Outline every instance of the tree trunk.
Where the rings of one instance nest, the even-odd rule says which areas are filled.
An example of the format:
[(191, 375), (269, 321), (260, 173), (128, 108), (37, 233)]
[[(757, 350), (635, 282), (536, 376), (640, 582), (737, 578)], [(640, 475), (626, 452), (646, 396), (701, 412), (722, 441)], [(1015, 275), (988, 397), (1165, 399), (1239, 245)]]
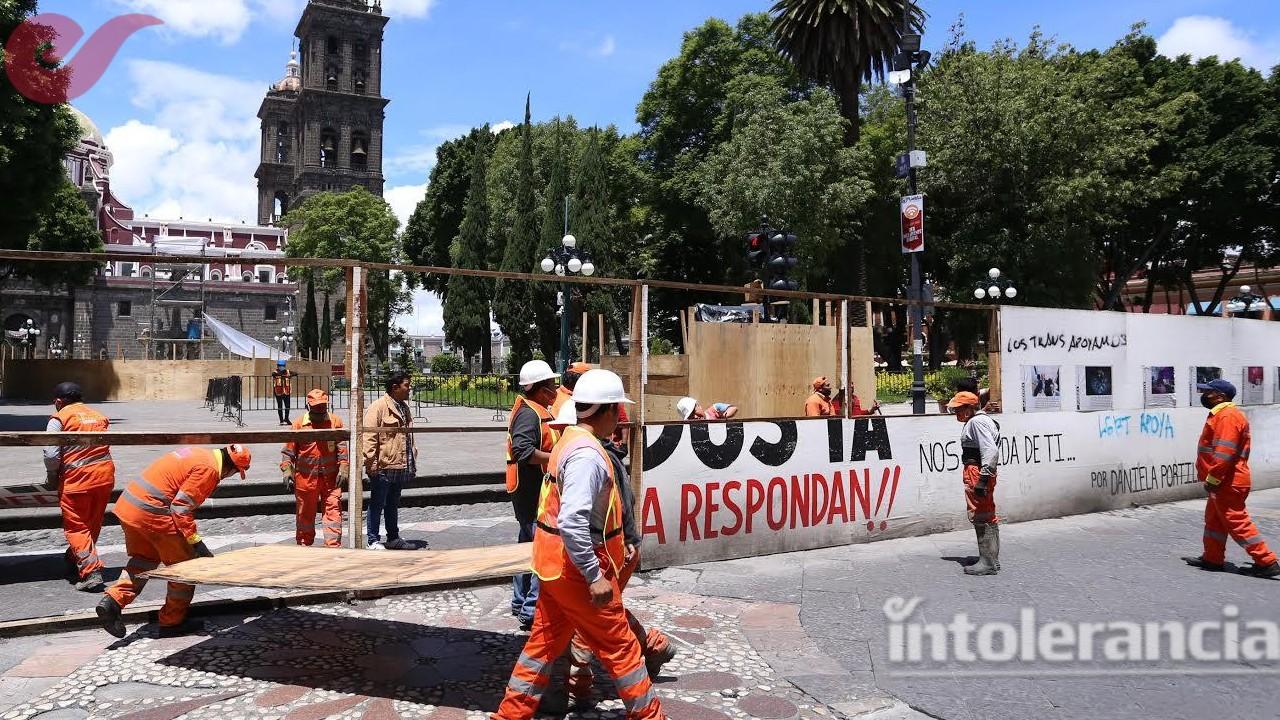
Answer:
[(860, 101), (861, 77), (852, 73), (846, 80), (836, 82), (836, 88), (842, 117), (846, 120), (844, 143), (846, 147), (852, 147), (856, 145), (860, 136)]

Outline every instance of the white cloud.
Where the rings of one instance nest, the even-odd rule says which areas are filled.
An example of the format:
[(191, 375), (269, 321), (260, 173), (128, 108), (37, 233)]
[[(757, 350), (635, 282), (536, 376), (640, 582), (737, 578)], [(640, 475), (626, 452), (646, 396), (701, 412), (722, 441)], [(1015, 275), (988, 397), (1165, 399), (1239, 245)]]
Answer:
[(391, 207), (399, 220), (401, 231), (406, 227), (409, 219), (418, 204), (424, 197), (427, 185), (424, 183), (419, 185), (412, 185), (396, 186), (385, 189), (384, 198)]
[(106, 141), (116, 160), (111, 173), (113, 189), (138, 212), (160, 217), (176, 217), (256, 222), (257, 205), (254, 173), (258, 165), (260, 136), (256, 110), (267, 84), (208, 73), (167, 62), (133, 61), (127, 66), (134, 87), (130, 100), (143, 114), (107, 132)]
[(580, 40), (564, 40), (559, 45), (559, 50), (565, 52), (599, 58), (606, 58), (611, 56), (617, 51), (617, 44), (615, 36), (611, 34), (606, 34), (597, 45), (588, 45)]
[(600, 45), (594, 50), (593, 54), (602, 57), (608, 57), (614, 54), (616, 50), (616, 41), (613, 35), (606, 35)]
[(427, 18), (435, 4), (437, 0), (382, 0), (383, 12), (387, 15), (393, 17)]
[(250, 22), (252, 15), (246, 0), (116, 0), (117, 4), (132, 11), (156, 16), (163, 20), (170, 32), (193, 37), (214, 37), (226, 44), (236, 43)]
[(495, 135), (505, 130), (516, 127), (516, 123), (508, 120), (505, 120), (491, 125), (491, 132)]
[(395, 320), (395, 324), (404, 328), (411, 335), (439, 335), (443, 333), (443, 314), (442, 303), (439, 297), (434, 293), (422, 290), (414, 290), (413, 295), (413, 306), (410, 313), (398, 316)]
[(1272, 65), (1280, 61), (1280, 42), (1258, 40), (1254, 35), (1224, 18), (1207, 16), (1189, 16), (1176, 19), (1173, 25), (1157, 40), (1159, 52), (1170, 57), (1186, 54), (1195, 59), (1216, 55), (1222, 61), (1238, 59), (1244, 64), (1266, 72)]
[[(459, 124), (447, 124), (421, 130), (419, 134), (426, 142), (407, 145), (388, 153), (383, 169), (389, 178), (402, 180), (423, 178), (431, 172), (437, 161), (436, 153), (440, 145), (448, 141), (465, 136), (471, 131), (472, 126)], [(516, 125), (512, 121), (505, 120), (491, 124), (491, 131), (495, 134)]]

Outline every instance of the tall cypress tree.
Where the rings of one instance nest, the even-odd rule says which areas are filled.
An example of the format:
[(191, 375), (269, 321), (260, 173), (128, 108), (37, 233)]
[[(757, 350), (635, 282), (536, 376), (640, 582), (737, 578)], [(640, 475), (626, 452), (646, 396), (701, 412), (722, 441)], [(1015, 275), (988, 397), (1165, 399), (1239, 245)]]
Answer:
[[(522, 128), (522, 147), (517, 167), (516, 212), (515, 221), (504, 251), (500, 269), (507, 272), (527, 272), (543, 258), (539, 253), (538, 212), (536, 201), (530, 100), (527, 95), (524, 121)], [(494, 305), (494, 315), (511, 344), (509, 372), (531, 359), (536, 333), (533, 324), (535, 319), (534, 306), (535, 298), (527, 281), (497, 281)]]
[(319, 346), (319, 333), (315, 292), (313, 277), (307, 277), (306, 303), (301, 325), (298, 330), (298, 337), (297, 348), (313, 358)]
[[(482, 354), (482, 372), (492, 372), (490, 328), (490, 301), (492, 289), (491, 282), (483, 278), (454, 275), (449, 278), (443, 310), (446, 339), (450, 344), (461, 347), (469, 362), (478, 350)], [(469, 269), (484, 269), (488, 234), (487, 165), (488, 142), (486, 137), (476, 144), (473, 156), (470, 188), (465, 207), (465, 214), (459, 229), (458, 243), (459, 251), (454, 267)]]
[(326, 291), (323, 305), (322, 318), (322, 322), (320, 330), (320, 349), (327, 352), (331, 350), (333, 344), (330, 297)]
[[(541, 248), (542, 253), (547, 253), (559, 247), (564, 233), (564, 201), (569, 192), (569, 175), (565, 134), (561, 122), (557, 118), (549, 184), (545, 192), (541, 233), (542, 237)], [(537, 323), (538, 339), (543, 355), (554, 367), (559, 348), (559, 322), (556, 314), (555, 293), (558, 289), (554, 283), (539, 283), (533, 287), (533, 305)]]
[[(608, 179), (599, 139), (599, 130), (593, 127), (589, 132), (588, 142), (579, 163), (573, 196), (575, 200), (571, 230), (578, 240), (578, 248), (589, 255), (593, 263), (605, 273), (616, 272), (616, 263), (611, 250), (615, 225), (612, 216)], [(595, 314), (602, 314), (616, 320), (616, 302), (609, 289), (601, 287), (584, 292), (586, 310)]]

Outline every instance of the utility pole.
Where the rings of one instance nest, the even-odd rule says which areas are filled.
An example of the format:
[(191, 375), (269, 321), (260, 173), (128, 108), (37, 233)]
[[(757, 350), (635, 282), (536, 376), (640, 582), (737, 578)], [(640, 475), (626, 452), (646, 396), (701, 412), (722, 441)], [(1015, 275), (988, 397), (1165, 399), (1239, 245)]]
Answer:
[[(560, 355), (559, 370), (562, 375), (568, 371), (570, 350), (571, 318), (571, 285), (566, 282), (561, 282), (561, 319), (560, 342)], [(565, 196), (564, 201), (564, 236), (569, 236), (569, 226), (570, 196)]]
[[(903, 4), (901, 56), (906, 56), (908, 77), (903, 84), (906, 115), (908, 168), (907, 173), (908, 195), (913, 196), (917, 194), (917, 182), (915, 162), (911, 159), (914, 151), (917, 122), (915, 107), (914, 75), (916, 57), (920, 50), (920, 34), (912, 32), (910, 22), (911, 0), (906, 0)], [(913, 413), (919, 415), (926, 413), (926, 395), (923, 365), (923, 305), (910, 305), (910, 328), (913, 380), (911, 393)], [(923, 298), (919, 252), (910, 252), (911, 288), (910, 299), (920, 302)]]

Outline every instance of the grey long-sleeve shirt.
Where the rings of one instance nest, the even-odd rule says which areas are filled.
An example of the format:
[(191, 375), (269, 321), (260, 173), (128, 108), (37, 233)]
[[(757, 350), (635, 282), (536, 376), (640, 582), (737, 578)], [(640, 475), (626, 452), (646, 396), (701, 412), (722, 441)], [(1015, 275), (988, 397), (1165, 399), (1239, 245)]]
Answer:
[(603, 575), (594, 547), (604, 543), (603, 530), (609, 506), (611, 489), (606, 461), (592, 447), (582, 447), (561, 458), (557, 474), (561, 481), (559, 514), (557, 519), (561, 538), (570, 559), (588, 582), (596, 582)]
[(984, 476), (995, 476), (999, 460), (1000, 429), (996, 421), (984, 412), (979, 411), (965, 424), (962, 431), (961, 448), (975, 448), (979, 451), (981, 467), (980, 473)]
[[(43, 449), (43, 456), (46, 469), (47, 477), (50, 482), (56, 482), (62, 463), (63, 446), (45, 446)], [(46, 429), (49, 432), (60, 432), (64, 429), (61, 422), (58, 418), (54, 417), (49, 420)]]

